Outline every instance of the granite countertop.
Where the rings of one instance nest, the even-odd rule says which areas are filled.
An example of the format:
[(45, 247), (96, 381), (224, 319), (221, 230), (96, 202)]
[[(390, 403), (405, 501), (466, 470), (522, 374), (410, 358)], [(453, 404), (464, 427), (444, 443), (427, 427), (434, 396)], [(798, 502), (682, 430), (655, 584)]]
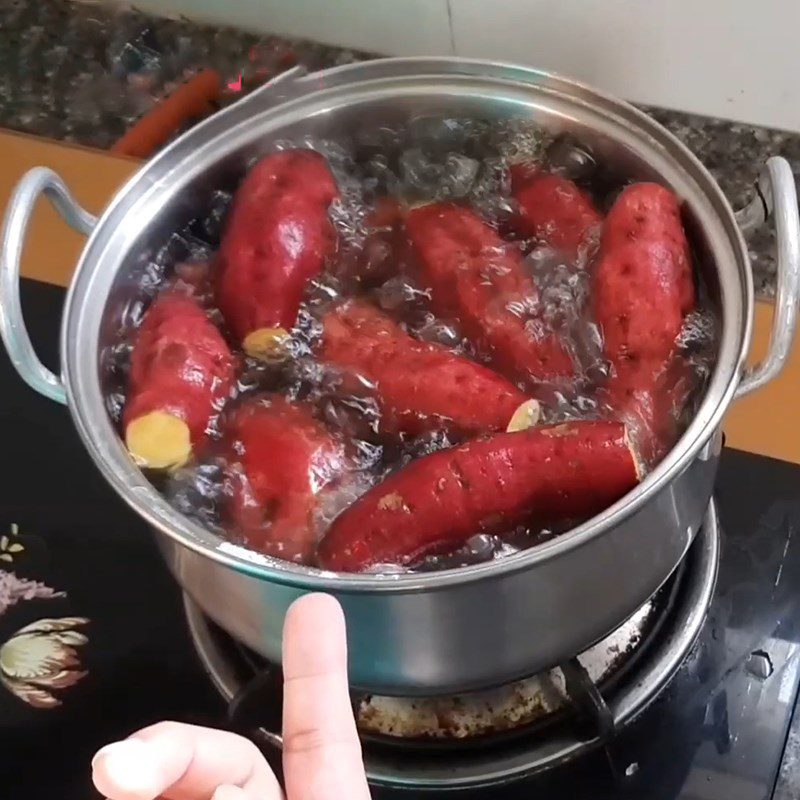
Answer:
[[(314, 70), (367, 58), (367, 54), (300, 41), (196, 24), (185, 19), (160, 19), (116, 3), (58, 0), (0, 0), (0, 126), (105, 149), (115, 142), (133, 122), (189, 74), (201, 67), (215, 67), (225, 78), (234, 78), (244, 68), (272, 75), (294, 62)], [(747, 204), (758, 170), (770, 154), (786, 156), (796, 173), (800, 173), (800, 135), (699, 116), (648, 108), (649, 113), (682, 140), (697, 154), (721, 185), (735, 209)], [(754, 233), (749, 242), (758, 294), (765, 298), (774, 295), (774, 235), (766, 228)]]

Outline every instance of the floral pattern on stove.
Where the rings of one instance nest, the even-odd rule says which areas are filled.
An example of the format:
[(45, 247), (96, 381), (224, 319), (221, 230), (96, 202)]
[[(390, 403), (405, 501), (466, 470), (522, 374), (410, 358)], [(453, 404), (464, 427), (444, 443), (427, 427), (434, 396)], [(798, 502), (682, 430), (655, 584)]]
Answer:
[(39, 599), (54, 599), (67, 597), (65, 592), (55, 590), (38, 581), (18, 577), (15, 573), (0, 569), (0, 615), (18, 602)]
[(23, 544), (18, 540), (19, 536), (19, 528), (16, 523), (12, 523), (10, 527), (9, 534), (0, 536), (0, 561), (4, 561), (10, 563), (14, 561), (15, 557), (24, 552), (25, 548)]
[(20, 629), (0, 647), (0, 682), (21, 700), (36, 708), (51, 708), (61, 704), (61, 700), (52, 692), (70, 687), (86, 676), (87, 671), (79, 669), (80, 661), (76, 648), (88, 642), (87, 636), (75, 629), (90, 622), (84, 617), (65, 617), (56, 619), (41, 619)]
[[(35, 708), (54, 708), (62, 703), (55, 693), (74, 685), (89, 673), (81, 668), (80, 658), (76, 648), (86, 644), (89, 640), (78, 628), (89, 623), (86, 617), (69, 616), (58, 618), (41, 618), (19, 629), (0, 646), (0, 683), (22, 701)], [(39, 581), (19, 577), (6, 569), (0, 569), (0, 615), (4, 614), (10, 607), (22, 601), (65, 598), (66, 592), (56, 590)], [(13, 524), (8, 535), (0, 536), (0, 560), (11, 563), (25, 553), (25, 547), (19, 540), (19, 527)]]

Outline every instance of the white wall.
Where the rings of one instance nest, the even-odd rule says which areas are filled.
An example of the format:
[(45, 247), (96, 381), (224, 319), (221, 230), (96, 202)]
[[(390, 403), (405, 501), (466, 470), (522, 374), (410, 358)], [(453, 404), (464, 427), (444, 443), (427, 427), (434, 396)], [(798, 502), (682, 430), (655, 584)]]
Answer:
[(800, 131), (800, 0), (486, 0), (141, 0), (136, 6), (158, 13), (179, 12), (187, 16), (263, 31), (305, 37), (349, 47), (396, 55), (453, 54), (518, 62), (569, 74), (630, 100)]

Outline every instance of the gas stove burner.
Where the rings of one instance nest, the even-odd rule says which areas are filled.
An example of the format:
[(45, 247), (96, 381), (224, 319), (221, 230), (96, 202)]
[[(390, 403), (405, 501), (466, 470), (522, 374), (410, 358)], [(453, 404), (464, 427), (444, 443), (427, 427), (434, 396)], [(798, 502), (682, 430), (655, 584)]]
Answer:
[[(363, 745), (368, 778), (373, 785), (409, 789), (451, 789), (503, 784), (570, 760), (606, 742), (654, 701), (692, 648), (702, 626), (715, 586), (719, 555), (719, 526), (714, 503), (710, 504), (703, 525), (680, 568), (651, 600), (605, 639), (568, 662), (542, 674), (501, 687), (450, 697), (411, 698), (353, 695), (353, 705)], [(201, 661), (218, 690), (229, 703), (229, 714), (235, 727), (249, 729), (264, 746), (280, 747), (281, 683), (279, 671), (210, 622), (188, 598), (184, 598), (189, 627)]]
[(598, 687), (605, 692), (618, 683), (648, 649), (673, 605), (681, 582), (679, 574), (608, 637), (567, 663), (535, 676), (498, 687), (458, 695), (410, 698), (361, 694), (353, 698), (358, 730), (366, 741), (389, 745), (421, 748), (483, 746), (541, 729), (563, 719), (578, 701), (593, 702), (586, 694)]

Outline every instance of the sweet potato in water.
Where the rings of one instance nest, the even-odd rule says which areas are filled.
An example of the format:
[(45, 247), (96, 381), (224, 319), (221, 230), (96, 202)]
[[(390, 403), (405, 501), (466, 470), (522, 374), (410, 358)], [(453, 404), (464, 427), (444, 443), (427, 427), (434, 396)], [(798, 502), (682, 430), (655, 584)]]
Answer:
[(663, 363), (647, 362), (637, 365), (627, 364), (612, 376), (604, 390), (605, 397), (609, 405), (628, 424), (640, 454), (647, 464), (652, 465), (665, 455), (674, 442), (678, 432), (678, 419), (691, 394), (692, 385), (690, 369), (679, 355), (671, 355)]
[(680, 308), (684, 314), (695, 307), (695, 290), (688, 242), (681, 219), (679, 199), (671, 190), (658, 184), (650, 183), (636, 183), (625, 188), (615, 202), (606, 219), (601, 240), (603, 253), (622, 252), (630, 245), (647, 248), (650, 244), (659, 243), (669, 256), (660, 258), (663, 277), (674, 280)]
[(573, 182), (559, 175), (532, 170), (524, 165), (511, 166), (512, 193), (519, 206), (519, 212), (515, 219), (516, 228), (525, 235), (534, 236), (556, 249), (572, 256), (577, 255), (581, 248), (587, 246), (602, 220), (590, 197)]
[(688, 391), (686, 372), (674, 350), (686, 315), (695, 306), (695, 293), (688, 242), (681, 221), (678, 200), (670, 190), (656, 184), (642, 183), (628, 186), (619, 197), (606, 218), (598, 262), (594, 271), (592, 300), (595, 318), (601, 328), (606, 356), (613, 368), (606, 389), (610, 403), (621, 415), (633, 420), (644, 454), (650, 462), (664, 452), (674, 434), (675, 410), (685, 401)]
[(318, 555), (321, 566), (338, 571), (362, 571), (378, 563), (411, 564), (427, 554), (456, 548), (476, 533), (506, 529), (531, 517), (543, 525), (558, 519), (586, 516), (601, 511), (636, 485), (640, 474), (623, 424), (610, 421), (580, 421), (533, 428), (517, 433), (501, 433), (420, 458), (388, 477), (339, 515), (320, 544)]
[(607, 216), (601, 242), (600, 256), (593, 278), (593, 301), (596, 319), (602, 328), (607, 356), (614, 364), (664, 358), (672, 352), (685, 315), (694, 307), (695, 299), (689, 247), (681, 221), (678, 200), (671, 191), (657, 184), (643, 183), (632, 185), (624, 190)]
[(538, 292), (531, 278), (527, 275), (519, 252), (501, 239), (497, 233), (471, 210), (451, 204), (438, 203), (412, 209), (406, 217), (406, 230), (418, 257), (424, 281), (430, 287), (433, 307), (440, 315), (457, 320), (464, 332), (501, 372), (516, 381), (555, 381), (571, 376), (574, 370), (571, 356), (558, 336), (542, 328), (540, 320), (530, 320), (531, 306), (536, 303)]
[(343, 444), (312, 416), (310, 408), (275, 395), (248, 401), (234, 411), (226, 422), (225, 434), (231, 466), (229, 470), (229, 515), (248, 545), (261, 552), (291, 561), (308, 562), (316, 545), (315, 513), (321, 492), (340, 477), (345, 465)]
[(298, 309), (309, 281), (320, 273), (327, 257), (335, 251), (336, 239), (333, 227), (328, 217), (328, 207), (338, 195), (338, 188), (325, 160), (320, 154), (309, 150), (295, 150), (275, 153), (262, 159), (250, 170), (235, 196), (221, 243), (217, 292), (219, 305), (229, 326), (248, 354), (256, 357), (269, 358), (279, 353), (290, 329), (295, 323)]
[[(451, 351), (444, 346), (415, 340), (387, 315), (363, 301), (348, 301), (330, 310), (323, 319), (323, 336), (320, 358), (338, 366), (351, 375), (354, 391), (362, 385), (357, 375), (373, 385), (381, 411), (381, 430), (393, 434), (404, 433), (415, 435), (443, 425), (448, 426), (463, 434), (476, 434), (506, 429), (516, 410), (529, 399), (510, 382), (489, 369)], [(539, 418), (537, 412), (531, 419), (531, 425)], [(532, 409), (538, 411), (533, 400)]]
[(234, 359), (221, 334), (194, 300), (176, 293), (165, 293), (155, 300), (146, 313), (132, 351), (128, 397), (123, 416), (126, 444), (134, 459), (142, 466), (157, 469), (180, 466), (205, 442), (207, 428), (230, 394), (235, 380)]

